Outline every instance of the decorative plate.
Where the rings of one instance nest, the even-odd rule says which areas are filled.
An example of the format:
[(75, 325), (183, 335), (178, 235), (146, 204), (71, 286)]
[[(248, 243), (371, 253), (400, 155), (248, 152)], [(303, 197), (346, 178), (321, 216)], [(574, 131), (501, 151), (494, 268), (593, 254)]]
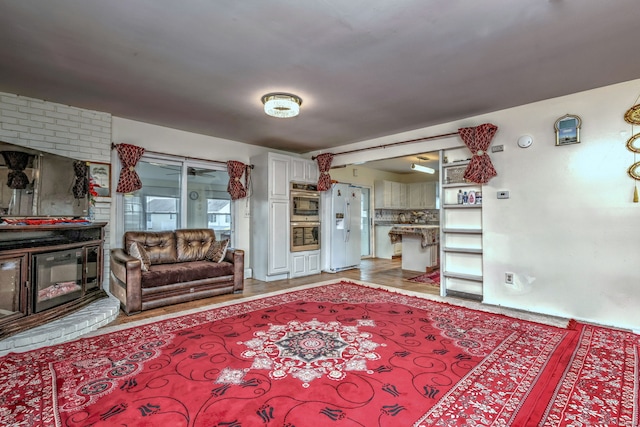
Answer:
[(640, 104), (639, 104), (632, 107), (628, 110), (627, 111), (624, 116), (624, 120), (628, 123), (633, 124), (640, 125)]
[(631, 151), (635, 153), (640, 153), (640, 133), (638, 133), (629, 138), (627, 142), (626, 147)]

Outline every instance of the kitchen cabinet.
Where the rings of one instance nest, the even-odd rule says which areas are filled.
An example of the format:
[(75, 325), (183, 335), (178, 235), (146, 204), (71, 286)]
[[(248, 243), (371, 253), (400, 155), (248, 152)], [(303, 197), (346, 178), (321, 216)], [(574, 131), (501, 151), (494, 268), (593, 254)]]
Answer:
[(290, 276), (291, 278), (305, 276), (320, 273), (320, 250), (314, 251), (291, 252), (291, 271)]
[[(289, 169), (290, 165), (290, 157), (273, 153), (268, 153), (267, 160), (268, 164), (266, 172), (268, 183), (268, 193), (270, 199), (284, 199), (288, 201), (289, 197), (290, 177), (290, 173)], [(255, 174), (251, 176), (255, 179)], [(255, 184), (255, 183), (252, 179), (252, 183)]]
[(388, 234), (392, 227), (391, 225), (375, 225), (375, 257), (380, 258), (388, 259), (392, 259), (394, 255), (395, 251), (395, 247), (391, 242)]
[(406, 206), (407, 204), (406, 190), (407, 188), (406, 184), (397, 182), (391, 182), (391, 203), (392, 207), (396, 207), (401, 208)]
[(374, 186), (374, 198), (375, 196), (374, 204), (374, 208), (378, 209), (383, 208), (387, 208), (391, 206), (391, 181), (375, 181)]
[[(441, 269), (442, 281), (441, 292), (445, 295), (452, 295), (481, 301), (483, 297), (483, 279), (482, 204), (458, 204), (458, 192), (478, 192), (482, 191), (482, 185), (466, 182), (462, 177), (468, 161), (442, 163), (442, 156), (447, 156), (450, 161), (460, 154), (460, 149), (450, 152), (445, 151), (441, 156), (441, 214)], [(462, 155), (468, 155), (468, 151), (462, 151)]]
[(417, 182), (407, 184), (407, 205), (409, 209), (436, 209), (436, 182)]
[(376, 209), (383, 208), (403, 209), (407, 207), (407, 185), (403, 183), (388, 181), (375, 181), (374, 186), (374, 191), (375, 199), (374, 206)]
[(374, 205), (376, 209), (435, 209), (436, 205), (436, 182), (432, 182), (402, 183), (390, 181), (376, 181), (374, 185), (375, 201)]
[(292, 157), (290, 163), (291, 167), (290, 168), (291, 181), (303, 183), (312, 183), (314, 184), (318, 182), (319, 174), (319, 170), (316, 162), (312, 160), (297, 158)]
[(251, 227), (252, 231), (250, 259), (254, 278), (264, 281), (282, 280), (288, 277), (290, 266), (290, 238), (289, 215), (290, 156), (273, 153), (267, 153), (251, 158), (251, 163), (255, 166), (252, 175), (253, 193), (251, 199)]

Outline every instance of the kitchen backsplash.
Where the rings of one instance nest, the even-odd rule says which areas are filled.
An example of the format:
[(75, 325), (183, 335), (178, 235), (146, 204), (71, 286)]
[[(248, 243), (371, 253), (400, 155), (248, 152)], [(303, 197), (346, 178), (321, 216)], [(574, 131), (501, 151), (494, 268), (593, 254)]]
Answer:
[(410, 210), (380, 209), (375, 209), (374, 221), (377, 223), (409, 223), (432, 224), (439, 224), (439, 209)]

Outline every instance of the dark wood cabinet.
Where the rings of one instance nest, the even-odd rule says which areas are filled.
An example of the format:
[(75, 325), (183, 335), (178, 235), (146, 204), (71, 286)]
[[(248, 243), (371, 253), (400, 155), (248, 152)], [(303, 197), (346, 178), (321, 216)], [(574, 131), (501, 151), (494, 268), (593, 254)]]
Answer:
[(0, 339), (13, 334), (45, 323), (69, 313), (107, 295), (102, 288), (104, 257), (104, 228), (107, 223), (93, 223), (89, 224), (19, 225), (0, 226)]

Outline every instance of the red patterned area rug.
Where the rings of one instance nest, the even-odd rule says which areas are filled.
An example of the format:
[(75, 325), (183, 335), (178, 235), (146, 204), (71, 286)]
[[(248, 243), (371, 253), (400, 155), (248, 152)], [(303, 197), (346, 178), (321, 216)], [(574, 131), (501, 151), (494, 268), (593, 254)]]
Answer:
[(438, 270), (432, 271), (434, 272), (423, 274), (409, 279), (407, 280), (420, 283), (424, 283), (430, 285), (440, 287), (440, 271)]
[[(637, 402), (637, 355), (637, 341), (620, 352), (607, 347), (616, 343), (604, 338), (588, 338), (585, 351), (580, 351), (588, 329), (574, 323), (570, 330), (461, 307), (378, 288), (343, 281), (234, 303), (191, 314), (112, 332), (22, 354), (10, 354), (0, 359), (0, 425), (23, 426), (87, 426), (300, 427), (313, 425), (332, 426), (513, 426), (536, 425), (542, 418), (554, 420), (564, 409), (546, 406), (552, 397), (577, 413), (581, 404), (595, 401), (595, 394), (606, 389), (603, 406), (591, 405), (592, 410), (615, 410), (610, 395), (623, 399), (609, 419), (636, 421), (636, 411), (628, 411), (630, 403)], [(606, 375), (615, 379), (595, 389), (581, 381)], [(548, 426), (591, 425), (562, 420)], [(611, 366), (596, 359), (604, 352), (611, 357)], [(602, 350), (592, 349), (596, 341)]]
[[(615, 426), (636, 427), (640, 424), (638, 411), (640, 407), (639, 387), (640, 381), (639, 362), (640, 336), (627, 332), (589, 325), (579, 325), (580, 333), (579, 341), (568, 362), (562, 377), (558, 384), (548, 405), (540, 408), (544, 410), (541, 421), (536, 425), (548, 427), (567, 426)], [(537, 419), (541, 418), (536, 414), (532, 415)]]

